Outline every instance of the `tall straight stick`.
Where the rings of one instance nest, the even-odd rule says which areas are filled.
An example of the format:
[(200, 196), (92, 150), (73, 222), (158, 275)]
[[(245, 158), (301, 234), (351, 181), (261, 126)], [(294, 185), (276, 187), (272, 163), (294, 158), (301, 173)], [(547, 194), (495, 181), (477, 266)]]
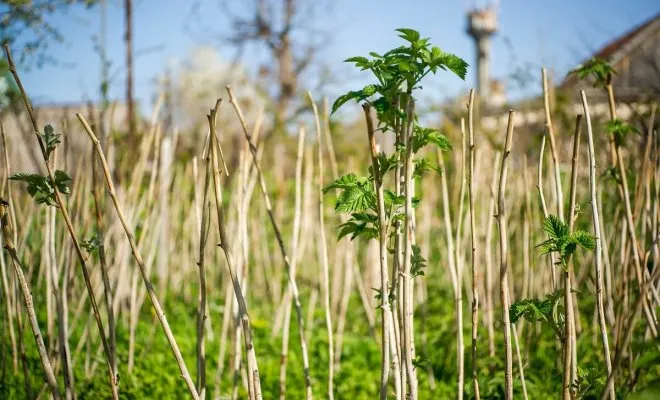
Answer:
[(334, 400), (334, 387), (333, 383), (334, 379), (334, 343), (332, 322), (331, 317), (329, 276), (328, 253), (325, 233), (324, 210), (323, 175), (323, 150), (322, 143), (323, 141), (318, 110), (313, 98), (311, 92), (307, 92), (308, 96), (312, 105), (316, 128), (318, 144), (318, 170), (319, 200), (318, 204), (320, 240), (320, 253), (322, 267), (324, 304), (325, 312), (326, 325), (328, 337), (328, 356), (329, 360), (328, 371), (328, 399)]
[[(456, 338), (457, 346), (456, 351), (457, 373), (457, 398), (461, 400), (463, 395), (464, 367), (463, 323), (462, 318), (462, 289), (458, 275), (457, 261), (455, 258), (456, 255), (454, 246), (453, 231), (450, 210), (447, 180), (444, 172), (441, 176), (441, 185), (443, 208), (443, 212), (445, 231), (445, 235), (447, 239), (447, 252), (450, 276), (454, 294), (454, 301), (456, 329)], [(446, 171), (442, 153), (437, 150), (439, 165), (442, 171)]]
[(112, 358), (111, 358), (114, 374), (117, 375), (116, 338), (116, 331), (113, 301), (112, 287), (109, 279), (104, 240), (104, 231), (105, 227), (102, 214), (103, 204), (101, 201), (101, 194), (99, 189), (103, 187), (97, 172), (97, 162), (94, 158), (94, 150), (92, 147), (92, 187), (95, 209), (95, 214), (97, 226), (96, 234), (99, 241), (99, 246), (98, 250), (99, 260), (103, 282), (104, 292), (108, 321), (108, 331), (109, 345)]
[[(571, 260), (566, 267), (564, 278), (564, 301), (566, 322), (565, 325), (565, 352), (563, 392), (565, 396), (567, 389), (571, 398), (575, 396), (574, 386), (571, 384), (576, 382), (577, 374), (577, 350), (575, 318), (572, 289), (573, 263)], [(582, 114), (578, 114), (575, 127), (573, 145), (569, 207), (568, 218), (569, 231), (573, 230), (575, 219), (577, 215), (576, 205), (577, 185), (577, 178), (579, 162), (579, 150)]]
[(411, 289), (411, 279), (410, 275), (412, 255), (414, 217), (412, 205), (412, 199), (414, 195), (413, 188), (413, 179), (414, 157), (412, 149), (413, 116), (415, 115), (415, 100), (411, 98), (408, 102), (407, 112), (408, 118), (406, 125), (406, 131), (403, 132), (406, 146), (405, 167), (404, 166), (405, 180), (405, 203), (404, 248), (403, 273), (402, 281), (403, 289), (403, 293), (402, 310), (403, 308), (402, 322), (403, 328), (402, 359), (405, 364), (406, 375), (409, 386), (409, 398), (412, 400), (417, 400), (417, 387), (416, 372), (413, 363), (413, 345), (411, 315), (413, 309)]
[(513, 371), (511, 335), (511, 326), (509, 314), (509, 307), (510, 303), (509, 298), (508, 271), (508, 236), (505, 203), (505, 193), (506, 179), (508, 168), (508, 161), (512, 145), (513, 123), (515, 111), (511, 110), (509, 112), (505, 144), (500, 169), (500, 175), (498, 189), (497, 214), (496, 218), (498, 222), (499, 230), (500, 252), (500, 292), (501, 298), (503, 330), (505, 349), (505, 396), (506, 400), (513, 400)]
[[(544, 133), (541, 144), (539, 160), (538, 166), (537, 185), (537, 189), (539, 193), (540, 204), (544, 218), (547, 218), (549, 214), (546, 203), (543, 190), (543, 162), (545, 150), (546, 134)], [(556, 273), (556, 257), (554, 253), (550, 253), (551, 265), (551, 280), (553, 292), (557, 290)]]
[[(302, 192), (302, 174), (304, 154), (305, 130), (301, 128), (298, 133), (298, 143), (295, 174), (295, 197), (292, 246), (291, 252), (292, 256), (291, 264), (292, 266), (292, 273), (295, 276), (297, 264), (300, 257), (299, 247), (301, 226)], [(287, 286), (287, 292), (284, 299), (285, 305), (285, 313), (284, 322), (282, 325), (282, 339), (280, 375), (279, 380), (280, 400), (286, 399), (286, 375), (288, 359), (289, 337), (292, 304), (291, 303), (291, 289)]]
[(564, 221), (563, 200), (563, 195), (560, 175), (558, 154), (551, 117), (547, 72), (546, 68), (542, 68), (542, 82), (544, 98), (544, 106), (547, 131), (546, 131), (549, 139), (554, 170), (554, 175), (555, 189), (557, 204), (556, 203), (558, 216), (562, 222)]
[[(596, 273), (596, 295), (598, 318), (606, 367), (608, 374), (610, 374), (612, 370), (609, 345), (603, 300), (603, 294), (602, 256), (603, 251), (598, 208), (596, 181), (597, 177), (596, 172), (596, 161), (594, 148), (592, 127), (587, 99), (584, 91), (580, 91), (586, 121), (588, 144), (590, 192), (595, 241), (594, 265)], [(614, 382), (610, 381), (607, 390), (609, 392), (610, 400), (616, 400)]]
[(105, 156), (99, 140), (93, 132), (87, 121), (81, 114), (77, 113), (76, 115), (95, 147), (97, 155), (100, 161), (108, 189), (108, 195), (110, 196), (117, 214), (129, 243), (134, 258), (137, 263), (155, 312), (165, 333), (167, 339), (173, 353), (182, 376), (193, 399), (198, 400), (199, 397), (184, 361), (180, 351), (162, 308), (147, 274), (146, 266), (136, 243), (132, 230), (129, 226), (116, 194), (115, 188)]
[(380, 399), (383, 400), (387, 399), (387, 394), (390, 365), (390, 327), (392, 320), (392, 313), (389, 300), (389, 283), (388, 260), (389, 254), (387, 246), (387, 222), (385, 212), (384, 191), (376, 147), (373, 117), (372, 117), (370, 105), (364, 103), (363, 108), (366, 120), (371, 159), (375, 180), (374, 181), (377, 197), (379, 228), (379, 251), (381, 304), (380, 302), (381, 316), (381, 365), (380, 388)]
[(197, 263), (199, 275), (199, 301), (197, 313), (197, 391), (201, 399), (205, 399), (206, 389), (206, 376), (205, 335), (204, 326), (206, 318), (207, 300), (207, 293), (205, 255), (205, 250), (210, 228), (210, 211), (211, 203), (208, 197), (210, 182), (210, 164), (208, 160), (211, 156), (211, 151), (210, 147), (216, 143), (209, 141), (204, 159), (205, 163), (204, 182), (202, 198), (202, 209), (200, 225), (198, 261)]
[(478, 320), (479, 294), (478, 292), (479, 272), (476, 265), (477, 253), (476, 240), (476, 227), (474, 205), (474, 176), (475, 154), (473, 113), (474, 109), (474, 89), (470, 89), (468, 109), (469, 158), (468, 187), (471, 237), (471, 255), (472, 277), (472, 335), (471, 339), (472, 359), (472, 372), (473, 388), (475, 400), (480, 399), (477, 371), (477, 352)]

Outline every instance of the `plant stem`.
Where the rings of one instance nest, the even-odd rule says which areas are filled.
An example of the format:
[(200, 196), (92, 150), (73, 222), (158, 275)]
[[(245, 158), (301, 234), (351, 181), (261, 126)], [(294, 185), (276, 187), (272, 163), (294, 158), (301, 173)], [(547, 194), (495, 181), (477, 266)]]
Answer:
[[(463, 390), (464, 348), (462, 326), (463, 328), (462, 313), (462, 288), (460, 284), (454, 244), (452, 223), (451, 218), (446, 173), (441, 173), (441, 185), (445, 234), (447, 242), (447, 254), (449, 266), (450, 277), (454, 294), (454, 308), (456, 327), (456, 337), (457, 347), (456, 351), (457, 373), (457, 398), (461, 398)], [(443, 154), (438, 150), (438, 157), (439, 165), (442, 171), (446, 171)]]
[[(565, 266), (565, 288), (564, 292), (565, 312), (565, 329), (566, 347), (565, 345), (566, 358), (569, 362), (564, 364), (564, 390), (570, 390), (570, 398), (575, 397), (575, 385), (577, 378), (577, 347), (574, 310), (572, 288), (573, 263), (570, 259)], [(578, 162), (582, 115), (578, 114), (575, 127), (573, 145), (570, 193), (569, 214), (569, 231), (573, 231), (574, 224), (577, 213), (576, 205)]]
[(506, 400), (513, 400), (513, 369), (510, 318), (509, 315), (509, 308), (510, 304), (509, 297), (508, 272), (508, 236), (505, 203), (505, 191), (506, 179), (508, 168), (508, 161), (512, 145), (513, 123), (515, 111), (511, 110), (509, 112), (505, 144), (500, 169), (500, 175), (498, 189), (497, 218), (499, 229), (500, 253), (500, 289), (502, 312), (502, 318), (504, 335), (505, 355), (505, 396)]
[(210, 171), (208, 159), (211, 155), (210, 147), (208, 147), (206, 156), (204, 159), (205, 163), (204, 182), (202, 198), (202, 211), (200, 225), (198, 261), (199, 283), (199, 301), (197, 313), (197, 391), (201, 399), (205, 399), (206, 389), (206, 375), (205, 336), (204, 325), (206, 320), (207, 300), (207, 292), (205, 254), (206, 245), (210, 228), (210, 211), (211, 203), (208, 197), (210, 182)]
[[(537, 187), (539, 194), (540, 202), (544, 218), (548, 218), (549, 213), (547, 207), (544, 195), (543, 188), (543, 165), (544, 153), (546, 140), (546, 136), (545, 132), (542, 138), (539, 160), (538, 169)], [(556, 266), (556, 258), (554, 253), (550, 253), (551, 265), (551, 272), (552, 290), (555, 291), (557, 290)], [(546, 128), (546, 132), (547, 134), (547, 126)]]
[[(295, 274), (298, 261), (300, 256), (299, 251), (300, 232), (301, 224), (302, 192), (302, 174), (304, 155), (305, 131), (301, 128), (298, 133), (298, 143), (295, 174), (295, 198), (293, 228), (292, 249), (291, 251), (292, 257), (291, 263), (292, 267), (292, 274)], [(280, 387), (280, 400), (286, 399), (286, 374), (288, 358), (289, 337), (291, 314), (292, 305), (291, 302), (291, 290), (288, 286), (285, 298), (285, 313), (284, 322), (282, 328), (282, 339), (281, 360), (280, 375), (279, 379)]]
[[(605, 365), (609, 375), (612, 371), (609, 345), (603, 300), (603, 280), (601, 263), (603, 250), (600, 229), (600, 220), (598, 208), (596, 182), (597, 178), (596, 171), (596, 158), (595, 154), (591, 121), (587, 99), (584, 91), (580, 91), (581, 98), (584, 110), (584, 114), (586, 119), (588, 146), (589, 162), (589, 171), (590, 191), (595, 242), (594, 259), (594, 264), (596, 275), (596, 297), (599, 327), (600, 329)], [(610, 381), (607, 390), (609, 392), (610, 400), (616, 400), (614, 382)]]
[(98, 251), (104, 290), (105, 300), (108, 318), (109, 344), (112, 356), (111, 360), (115, 377), (117, 375), (116, 338), (116, 330), (114, 312), (112, 287), (109, 279), (104, 240), (104, 228), (102, 210), (103, 204), (101, 201), (101, 194), (99, 189), (103, 187), (96, 170), (98, 162), (94, 160), (94, 150), (92, 146), (92, 189), (94, 200), (97, 229), (96, 234), (99, 241), (99, 246)]
[(329, 267), (327, 246), (325, 232), (324, 212), (323, 173), (323, 160), (322, 135), (318, 110), (311, 93), (308, 91), (308, 96), (312, 105), (316, 128), (318, 145), (318, 172), (319, 196), (318, 211), (319, 215), (320, 247), (320, 255), (322, 267), (324, 305), (325, 311), (326, 325), (328, 337), (328, 400), (334, 399), (334, 343), (330, 304)]
[(469, 159), (468, 187), (469, 197), (470, 228), (471, 232), (471, 253), (472, 275), (472, 335), (471, 339), (472, 357), (472, 375), (474, 396), (475, 400), (479, 400), (480, 398), (477, 370), (477, 355), (478, 321), (479, 295), (478, 287), (479, 279), (479, 272), (476, 264), (477, 256), (477, 245), (474, 203), (474, 175), (475, 155), (474, 132), (473, 116), (474, 108), (474, 89), (470, 89), (468, 108)]
[(403, 277), (403, 313), (402, 317), (403, 323), (403, 352), (402, 357), (405, 363), (407, 378), (409, 385), (409, 398), (412, 400), (417, 400), (417, 382), (416, 373), (413, 363), (413, 337), (412, 320), (413, 306), (411, 288), (412, 285), (410, 273), (411, 267), (414, 221), (414, 217), (412, 205), (412, 200), (414, 196), (414, 184), (412, 176), (414, 167), (414, 156), (412, 147), (412, 135), (414, 123), (415, 107), (415, 101), (411, 97), (408, 103), (406, 131), (404, 134), (406, 149), (405, 165), (404, 169), (405, 177), (405, 214), (404, 237), (405, 241), (404, 248)]
[[(366, 120), (370, 152), (373, 170), (374, 182), (377, 198), (378, 217), (379, 225), (379, 249), (380, 271), (380, 289), (381, 297), (380, 301), (381, 317), (381, 364), (380, 387), (380, 399), (383, 400), (387, 399), (387, 394), (390, 365), (390, 326), (392, 319), (392, 315), (389, 298), (389, 274), (388, 270), (387, 225), (385, 210), (383, 182), (378, 162), (373, 119), (369, 104), (364, 104), (363, 108)], [(394, 371), (397, 375), (400, 371)]]
[[(498, 173), (497, 168), (493, 168), (493, 172), (491, 182), (489, 186), (490, 191), (487, 222), (486, 227), (485, 247), (486, 251), (485, 257), (486, 265), (485, 299), (486, 313), (486, 322), (488, 333), (488, 337), (489, 349), (488, 353), (490, 357), (495, 357), (495, 340), (494, 317), (494, 304), (493, 293), (494, 287), (493, 283), (492, 252), (492, 244), (493, 228), (496, 210), (496, 206), (495, 202), (496, 196), (494, 190), (498, 177)], [(492, 165), (498, 165), (500, 162), (500, 153), (498, 150), (495, 154)]]
[(560, 174), (560, 167), (551, 116), (549, 98), (549, 93), (547, 73), (546, 69), (542, 67), (542, 82), (544, 97), (544, 106), (546, 122), (547, 132), (549, 140), (554, 169), (554, 174), (555, 190), (557, 202), (557, 208), (558, 216), (563, 223), (564, 220), (564, 213), (563, 206), (564, 208), (563, 195)]

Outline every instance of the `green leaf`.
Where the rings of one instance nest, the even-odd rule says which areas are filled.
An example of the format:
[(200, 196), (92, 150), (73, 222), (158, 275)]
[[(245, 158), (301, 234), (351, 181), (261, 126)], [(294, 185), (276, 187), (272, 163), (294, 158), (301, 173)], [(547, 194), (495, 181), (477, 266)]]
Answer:
[(344, 189), (337, 199), (335, 210), (341, 213), (348, 213), (364, 211), (375, 206), (375, 197), (373, 190), (369, 190), (370, 185), (365, 185), (363, 186)]
[(323, 190), (324, 194), (333, 189), (345, 189), (355, 187), (358, 183), (359, 179), (355, 173), (349, 173), (349, 174), (342, 176), (329, 185), (324, 188)]
[(378, 88), (378, 86), (376, 85), (366, 85), (362, 90), (362, 95), (365, 99), (373, 95), (377, 92)]
[(607, 376), (603, 371), (591, 368), (584, 370), (578, 366), (577, 376), (577, 380), (570, 385), (576, 393), (576, 399), (587, 399), (598, 398), (604, 390)]
[(521, 300), (512, 304), (509, 309), (509, 318), (512, 323), (517, 323), (522, 318), (523, 318), (530, 322), (545, 321), (551, 321), (554, 308), (557, 303), (561, 298), (562, 292), (560, 290), (547, 295), (546, 295), (545, 299), (527, 299)]
[(358, 102), (362, 101), (377, 93), (381, 86), (371, 84), (373, 85), (366, 85), (362, 90), (358, 91), (351, 91), (337, 98), (333, 104), (332, 109), (332, 113), (336, 112), (342, 105), (351, 100), (355, 100)]
[(60, 170), (56, 170), (54, 174), (55, 185), (60, 192), (66, 194), (70, 194), (70, 189), (69, 185), (72, 180), (66, 173)]
[(333, 104), (331, 113), (335, 113), (342, 105), (349, 101), (353, 99), (359, 99), (363, 92), (359, 91), (351, 91), (337, 98)]
[(559, 263), (565, 269), (568, 262), (579, 246), (588, 250), (595, 248), (595, 237), (588, 232), (579, 230), (571, 233), (568, 225), (560, 220), (555, 215), (550, 215), (545, 219), (543, 224), (544, 230), (548, 235), (549, 239), (541, 243), (537, 246), (541, 255), (555, 252), (559, 254)]
[(323, 189), (325, 193), (333, 189), (341, 189), (335, 205), (335, 210), (341, 213), (345, 213), (360, 212), (370, 208), (375, 209), (376, 200), (372, 182), (366, 177), (359, 177), (353, 173), (351, 173), (341, 177)]
[[(390, 171), (395, 169), (397, 164), (397, 155), (396, 153), (389, 157), (384, 153), (382, 152), (377, 154), (378, 167), (381, 177), (380, 175), (381, 181), (385, 175)], [(370, 171), (373, 173), (370, 166)]]
[(411, 138), (412, 150), (416, 153), (428, 144), (432, 143), (439, 147), (442, 150), (448, 150), (452, 149), (452, 146), (448, 139), (436, 129), (420, 127), (416, 124), (413, 129), (413, 134)]
[(611, 82), (612, 76), (616, 74), (616, 72), (609, 63), (602, 59), (598, 58), (594, 58), (584, 64), (582, 64), (573, 70), (569, 72), (569, 75), (576, 75), (579, 79), (583, 80), (591, 76), (594, 80), (594, 87), (603, 87)]
[(574, 232), (571, 236), (572, 240), (577, 244), (586, 249), (591, 250), (595, 249), (595, 238), (596, 237), (585, 231), (579, 230)]
[(357, 56), (356, 57), (352, 57), (345, 60), (343, 61), (346, 62), (350, 62), (354, 63), (357, 67), (359, 67), (364, 70), (365, 69), (369, 68), (370, 64), (370, 60), (365, 57)]
[(412, 29), (406, 28), (399, 28), (394, 31), (396, 31), (402, 33), (398, 36), (411, 43), (415, 43), (416, 42), (420, 39), (420, 35), (418, 31)]
[(432, 60), (430, 64), (431, 67), (439, 67), (445, 69), (447, 69), (451, 71), (464, 81), (467, 73), (467, 69), (469, 65), (466, 61), (459, 57), (454, 54), (445, 52), (436, 47), (434, 47), (432, 51)]
[(69, 182), (71, 182), (71, 178), (65, 173), (63, 171), (57, 170), (54, 175), (55, 180), (54, 184), (51, 183), (48, 177), (37, 174), (30, 174), (19, 172), (8, 178), (8, 179), (25, 183), (27, 184), (27, 191), (35, 200), (39, 204), (46, 204), (52, 206), (57, 206), (55, 195), (55, 187), (60, 192), (66, 194), (70, 194)]
[(81, 245), (81, 247), (85, 249), (90, 253), (91, 253), (96, 250), (100, 247), (101, 243), (97, 235), (93, 235), (90, 239), (82, 240)]
[(354, 213), (349, 220), (338, 227), (339, 230), (338, 239), (339, 240), (346, 236), (351, 235), (351, 240), (361, 236), (369, 239), (378, 238), (379, 233), (377, 228), (378, 216), (368, 213)]
[(43, 142), (45, 147), (46, 153), (46, 159), (48, 159), (50, 155), (55, 149), (57, 145), (61, 143), (60, 139), (62, 135), (58, 134), (55, 134), (54, 128), (50, 125), (46, 125), (44, 128), (44, 133), (39, 135)]
[(431, 163), (425, 158), (419, 158), (414, 161), (414, 171), (412, 175), (413, 179), (420, 178), (428, 171), (435, 171), (440, 174), (442, 169), (437, 165)]
[(569, 234), (569, 229), (568, 225), (561, 221), (558, 217), (553, 215), (549, 215), (543, 222), (543, 228), (550, 238), (551, 239), (557, 239), (562, 238)]
[(418, 245), (413, 245), (412, 248), (411, 263), (410, 276), (413, 278), (425, 275), (424, 270), (426, 267), (426, 260), (421, 254), (421, 250)]
[(421, 368), (426, 368), (426, 367), (428, 364), (428, 359), (427, 359), (420, 355), (419, 355), (412, 360), (413, 367), (414, 369)]
[(405, 204), (405, 197), (404, 195), (400, 195), (398, 196), (393, 192), (389, 190), (384, 190), (384, 203), (387, 210), (393, 206), (404, 206)]
[(639, 133), (638, 129), (634, 126), (630, 124), (626, 123), (619, 119), (613, 119), (615, 120), (608, 121), (606, 125), (606, 130), (609, 134), (614, 136), (615, 145), (619, 146), (623, 145), (627, 136), (631, 133)]
[(551, 239), (549, 239), (541, 243), (536, 246), (539, 250), (539, 255), (545, 255), (559, 250), (555, 247), (555, 242)]

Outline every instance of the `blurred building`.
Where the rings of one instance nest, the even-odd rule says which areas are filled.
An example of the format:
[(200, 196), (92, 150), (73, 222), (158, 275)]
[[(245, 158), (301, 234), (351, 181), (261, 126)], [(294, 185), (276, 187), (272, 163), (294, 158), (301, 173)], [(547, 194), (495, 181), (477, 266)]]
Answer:
[[(613, 81), (614, 89), (617, 99), (625, 102), (643, 99), (647, 101), (660, 98), (660, 13), (625, 34), (611, 41), (590, 57), (609, 61), (610, 65), (617, 71)], [(559, 88), (572, 90), (585, 89), (589, 95), (601, 95), (603, 91), (593, 90), (593, 80), (579, 81), (576, 76), (570, 75), (560, 83)]]
[(491, 38), (495, 35), (498, 30), (497, 13), (497, 4), (489, 4), (482, 8), (474, 8), (467, 13), (467, 34), (474, 40), (476, 52), (475, 59), (477, 74), (476, 73), (477, 81), (476, 83), (478, 96), (482, 99), (490, 99), (491, 86), (490, 75), (490, 66)]
[[(582, 62), (597, 58), (607, 60), (617, 72), (613, 80), (614, 91), (617, 105), (618, 118), (629, 119), (647, 112), (651, 103), (660, 100), (660, 13), (619, 37), (615, 38)], [(580, 80), (574, 75), (568, 75), (550, 90), (551, 106), (559, 111), (560, 108), (569, 117), (583, 112), (579, 91), (584, 89), (589, 100), (591, 117), (608, 116), (609, 110), (606, 93), (602, 88), (594, 88), (592, 79)], [(484, 110), (481, 124), (485, 129), (498, 130), (506, 126), (509, 108), (516, 109), (515, 125), (519, 127), (529, 125), (542, 125), (545, 121), (542, 95), (510, 104), (502, 103), (496, 107), (497, 101), (487, 101), (491, 107)]]

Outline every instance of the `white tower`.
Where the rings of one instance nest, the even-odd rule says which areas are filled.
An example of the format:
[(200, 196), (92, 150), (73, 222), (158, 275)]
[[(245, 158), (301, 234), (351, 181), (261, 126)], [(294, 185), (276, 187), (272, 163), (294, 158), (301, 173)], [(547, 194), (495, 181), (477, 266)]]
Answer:
[(487, 104), (490, 86), (489, 69), (490, 47), (490, 38), (498, 31), (497, 14), (497, 3), (489, 4), (482, 8), (474, 8), (468, 11), (467, 32), (475, 41), (476, 49), (477, 81), (477, 93)]

